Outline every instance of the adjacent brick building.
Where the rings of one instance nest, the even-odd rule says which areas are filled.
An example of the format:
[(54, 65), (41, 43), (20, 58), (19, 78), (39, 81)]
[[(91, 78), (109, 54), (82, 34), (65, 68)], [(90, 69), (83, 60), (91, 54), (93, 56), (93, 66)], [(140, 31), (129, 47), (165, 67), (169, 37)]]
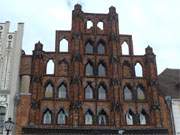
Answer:
[(134, 55), (133, 48), (132, 35), (119, 34), (119, 27), (118, 16), (114, 7), (109, 7), (109, 13), (105, 14), (99, 14), (85, 13), (81, 10), (81, 6), (77, 4), (72, 13), (72, 26), (71, 31), (56, 31), (55, 52), (47, 52), (43, 50), (43, 44), (39, 42), (35, 44), (35, 47), (32, 55), (27, 55), (22, 51), (20, 75), (21, 77), (21, 87), (20, 98), (17, 111), (16, 133), (19, 134), (69, 134), (109, 134), (171, 134), (169, 111), (163, 97), (158, 94), (156, 60), (152, 48), (148, 46), (145, 51), (145, 55)]

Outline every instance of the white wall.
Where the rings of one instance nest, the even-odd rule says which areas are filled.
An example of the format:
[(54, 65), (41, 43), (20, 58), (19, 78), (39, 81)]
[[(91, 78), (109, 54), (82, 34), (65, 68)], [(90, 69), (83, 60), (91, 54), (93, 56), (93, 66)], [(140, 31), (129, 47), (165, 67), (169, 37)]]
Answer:
[(172, 108), (174, 120), (175, 125), (176, 135), (180, 135), (180, 99), (172, 99)]
[(0, 106), (2, 106), (6, 107), (6, 113), (5, 120), (7, 120), (10, 116), (14, 122), (15, 120), (14, 115), (15, 111), (14, 108), (15, 102), (14, 104), (15, 95), (19, 90), (19, 74), (20, 60), (22, 44), (24, 24), (22, 23), (18, 23), (18, 27), (16, 31), (12, 32), (9, 32), (10, 22), (6, 22), (4, 23), (0, 23), (0, 34), (1, 32), (0, 41)]

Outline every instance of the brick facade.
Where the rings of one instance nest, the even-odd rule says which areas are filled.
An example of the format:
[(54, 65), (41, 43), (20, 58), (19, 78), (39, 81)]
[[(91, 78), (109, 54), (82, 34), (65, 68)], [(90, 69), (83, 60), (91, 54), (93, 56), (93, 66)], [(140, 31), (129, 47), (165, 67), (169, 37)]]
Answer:
[[(66, 130), (68, 132), (64, 134), (78, 134), (73, 130), (77, 129), (84, 134), (83, 129), (92, 129), (96, 131), (91, 134), (111, 134), (108, 132), (105, 133), (97, 131), (103, 129), (112, 130), (112, 134), (117, 134), (115, 130), (123, 129), (125, 134), (133, 134), (133, 130), (139, 130), (142, 132), (134, 132), (134, 134), (148, 133), (163, 134), (171, 134), (170, 121), (167, 106), (163, 97), (158, 94), (156, 58), (151, 47), (147, 46), (145, 55), (134, 55), (133, 50), (133, 43), (131, 35), (127, 35), (119, 34), (119, 28), (118, 15), (114, 7), (109, 7), (109, 13), (105, 14), (97, 14), (85, 13), (81, 10), (81, 6), (77, 4), (72, 13), (72, 27), (71, 31), (56, 31), (55, 52), (47, 52), (43, 50), (43, 46), (39, 41), (36, 45), (32, 55), (27, 55), (22, 52), (21, 69), (20, 75), (23, 82), (23, 76), (26, 76), (26, 81), (30, 83), (29, 88), (23, 89), (23, 96), (20, 96), (20, 100), (17, 111), (17, 127), (16, 134), (38, 134), (38, 131), (52, 130), (53, 134), (61, 133), (61, 129), (68, 129), (63, 131), (63, 135)], [(58, 89), (61, 84), (65, 84), (67, 91), (67, 97), (63, 99), (58, 98)], [(43, 124), (43, 115), (47, 109), (51, 111), (52, 119), (51, 124)], [(85, 113), (90, 109), (93, 114), (93, 125), (85, 125)], [(57, 124), (57, 119), (60, 109), (64, 110), (66, 114), (66, 120), (65, 124)], [(125, 101), (124, 97), (124, 87), (127, 86), (131, 88), (133, 97), (132, 100)], [(143, 108), (149, 118), (144, 126), (139, 123), (139, 115)], [(145, 99), (141, 100), (137, 100), (137, 94), (136, 90), (137, 86), (143, 86), (144, 89)], [(102, 125), (98, 125), (98, 113), (103, 110), (106, 114), (106, 124)], [(133, 112), (134, 120), (133, 125), (127, 125), (126, 117), (125, 116), (129, 109)], [(53, 88), (53, 98), (45, 98), (45, 92), (46, 86), (50, 83)], [(60, 46), (59, 44), (62, 39), (66, 39), (68, 42), (68, 52), (60, 52)], [(98, 98), (98, 90), (101, 84), (106, 90), (106, 99), (102, 100)], [(85, 89), (88, 85), (92, 87), (93, 91), (93, 99), (85, 99)], [(46, 74), (48, 60), (54, 61), (54, 74)], [(143, 76), (138, 78), (135, 74), (135, 64), (138, 63), (142, 66)], [(89, 41), (93, 46), (93, 54), (85, 54), (85, 46)], [(93, 75), (87, 77), (85, 68), (89, 62), (93, 67)], [(122, 55), (122, 45), (125, 41), (127, 43), (129, 50), (129, 55)], [(98, 68), (100, 64), (104, 65), (106, 74), (103, 76), (98, 75)], [(105, 48), (105, 54), (98, 54), (97, 46), (101, 42)], [(91, 28), (87, 29), (87, 21), (92, 20), (93, 25)], [(103, 22), (103, 31), (97, 26), (98, 22)]]

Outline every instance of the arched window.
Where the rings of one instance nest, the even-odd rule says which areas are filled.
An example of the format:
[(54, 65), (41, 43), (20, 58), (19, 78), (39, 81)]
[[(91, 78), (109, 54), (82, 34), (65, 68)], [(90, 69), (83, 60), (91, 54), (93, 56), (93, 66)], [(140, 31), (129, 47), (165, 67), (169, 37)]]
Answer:
[(133, 116), (134, 114), (130, 109), (126, 114), (126, 121), (127, 125), (133, 125), (134, 124), (133, 120)]
[(104, 44), (100, 43), (98, 43), (98, 47), (97, 50), (98, 54), (105, 54), (105, 48)]
[(6, 112), (6, 108), (4, 106), (0, 106), (0, 125), (4, 123)]
[(61, 52), (68, 52), (68, 41), (64, 38), (60, 41), (59, 50)]
[(51, 83), (48, 83), (48, 84), (45, 89), (45, 97), (48, 98), (52, 98), (53, 96), (53, 87)]
[(85, 99), (93, 99), (93, 90), (91, 86), (90, 85), (86, 85), (88, 86), (85, 88)]
[(132, 100), (133, 98), (131, 89), (129, 89), (126, 85), (124, 88), (124, 100)]
[(64, 83), (63, 83), (59, 86), (58, 93), (58, 97), (60, 98), (64, 98), (64, 100), (67, 96), (67, 89)]
[(101, 30), (105, 29), (104, 28), (104, 25), (102, 21), (101, 21), (97, 23), (97, 27)]
[(93, 68), (92, 64), (88, 63), (87, 63), (85, 67), (85, 70), (86, 76), (92, 76), (93, 74)]
[(92, 125), (93, 123), (93, 114), (89, 109), (85, 114), (85, 124), (88, 125)]
[(98, 89), (98, 99), (103, 100), (107, 99), (106, 98), (106, 90), (101, 84)]
[(144, 90), (143, 87), (139, 86), (137, 88), (137, 99), (140, 100), (144, 100), (145, 98)]
[(46, 70), (46, 74), (54, 74), (54, 64), (53, 60), (49, 60), (47, 63)]
[(135, 68), (135, 73), (136, 77), (143, 77), (143, 72), (142, 67), (140, 63), (136, 63)]
[(127, 43), (127, 42), (124, 41), (122, 45), (121, 44), (122, 51), (122, 55), (129, 55), (129, 47)]
[(103, 110), (101, 110), (98, 115), (98, 124), (101, 125), (106, 125), (107, 123), (107, 116), (105, 111)]
[(98, 76), (106, 76), (106, 66), (105, 68), (104, 64), (100, 63), (98, 66)]
[(87, 27), (85, 28), (90, 29), (92, 26), (93, 28), (93, 22), (90, 20), (89, 19), (86, 23), (86, 25)]
[(140, 114), (139, 116), (140, 120), (140, 125), (146, 125), (147, 123), (147, 115), (144, 109), (143, 109)]
[(51, 111), (47, 109), (44, 113), (43, 116), (43, 124), (51, 124), (52, 122), (52, 115)]
[(85, 46), (85, 53), (88, 54), (93, 54), (93, 45), (89, 42), (87, 42)]
[(61, 109), (58, 114), (58, 118), (57, 123), (60, 124), (66, 124), (66, 115), (64, 110), (62, 109)]

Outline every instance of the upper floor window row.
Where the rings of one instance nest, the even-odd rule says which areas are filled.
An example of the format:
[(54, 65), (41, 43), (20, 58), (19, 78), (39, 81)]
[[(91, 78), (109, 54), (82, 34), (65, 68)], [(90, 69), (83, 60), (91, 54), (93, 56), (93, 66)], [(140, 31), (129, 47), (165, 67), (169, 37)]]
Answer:
[(97, 69), (95, 68), (91, 62), (88, 62), (85, 66), (85, 75), (88, 76), (92, 76), (96, 75), (101, 76), (106, 76), (107, 72), (107, 69), (105, 64), (101, 62), (100, 64), (99, 62)]
[[(53, 119), (53, 115), (51, 110), (47, 109), (46, 109), (43, 114), (42, 123), (45, 124), (52, 124)], [(63, 125), (67, 123), (67, 113), (63, 110), (65, 109), (60, 109), (57, 116), (57, 121), (56, 119), (57, 122), (55, 123)]]
[(140, 125), (138, 124), (143, 125), (147, 125), (149, 121), (149, 116), (143, 108), (142, 111), (140, 113), (136, 114), (130, 109), (129, 110), (125, 115), (125, 117), (127, 125)]
[[(98, 86), (97, 92), (98, 98), (97, 96), (98, 100), (106, 100), (107, 98), (107, 91), (106, 86), (101, 84), (101, 85)], [(85, 92), (84, 90), (85, 95), (85, 99), (89, 100), (94, 99), (95, 99), (95, 94), (96, 96), (95, 92), (96, 93), (92, 86), (91, 85), (87, 85), (85, 88)]]
[(125, 86), (123, 90), (123, 94), (125, 102), (126, 101), (131, 101), (135, 99), (138, 100), (145, 100), (146, 99), (144, 87), (140, 85), (136, 87), (134, 91), (130, 86)]
[(53, 84), (49, 82), (45, 87), (44, 93), (44, 97), (47, 98), (53, 98), (54, 96), (54, 94), (57, 93), (57, 98), (64, 99), (66, 99), (68, 95), (67, 93), (68, 93), (66, 84), (64, 82), (60, 84), (60, 85), (57, 89), (55, 93), (55, 91), (55, 89), (53, 85), (51, 85)]
[[(94, 23), (90, 20), (87, 20), (86, 23), (86, 29), (92, 29), (90, 28), (94, 27)], [(102, 21), (97, 22), (97, 25), (96, 25), (98, 29), (103, 30), (104, 30), (104, 22)]]
[(133, 75), (133, 73), (134, 71), (135, 77), (143, 77), (143, 68), (140, 62), (136, 62), (136, 64), (134, 65), (130, 64), (130, 62), (126, 61), (124, 61), (122, 66), (123, 70), (122, 68), (123, 72), (121, 73), (123, 73), (123, 77), (126, 78), (131, 78)]
[[(84, 117), (84, 124), (87, 125), (91, 125), (97, 123), (99, 125), (107, 125), (108, 121), (108, 116), (106, 112), (102, 109), (97, 115), (94, 115), (92, 111), (89, 109), (85, 112)], [(58, 113), (56, 119), (54, 116), (51, 110), (50, 109), (46, 109), (43, 113), (42, 122), (44, 124), (53, 124), (53, 120), (55, 119), (57, 124), (59, 124), (63, 125), (67, 124), (68, 115), (65, 111), (64, 109), (60, 109)], [(95, 119), (96, 118), (98, 119)]]
[[(58, 71), (57, 75), (60, 76), (67, 76), (68, 74), (68, 66), (69, 66), (67, 61), (65, 60), (60, 61), (57, 63), (60, 64), (56, 67)], [(46, 74), (51, 75), (55, 73), (55, 64), (54, 60), (51, 59), (47, 61), (46, 66)]]
[(98, 52), (96, 53), (102, 55), (106, 53), (106, 51), (105, 44), (102, 42), (100, 42), (98, 43), (96, 49), (94, 46), (92, 43), (93, 42), (88, 41), (85, 45), (85, 53), (88, 54), (95, 54), (93, 53)]

